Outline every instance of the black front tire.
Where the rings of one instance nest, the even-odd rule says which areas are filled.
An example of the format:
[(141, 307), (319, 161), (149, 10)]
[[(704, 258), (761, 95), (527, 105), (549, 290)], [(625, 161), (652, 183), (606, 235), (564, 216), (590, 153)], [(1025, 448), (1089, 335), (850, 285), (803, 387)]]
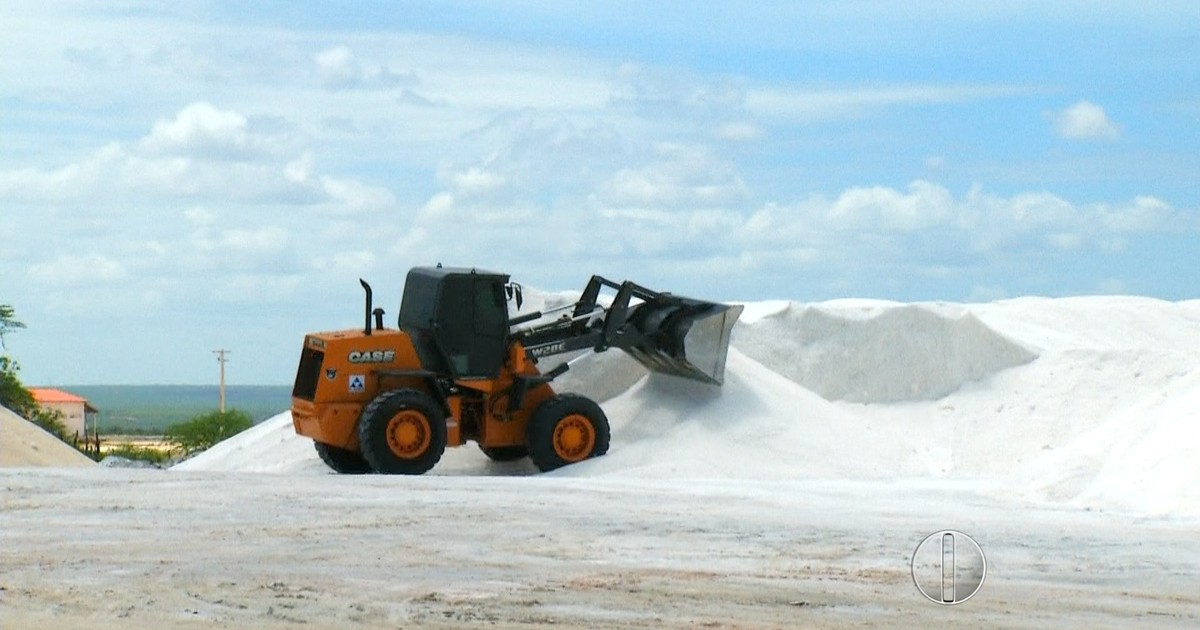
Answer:
[(526, 437), (530, 458), (541, 472), (547, 472), (569, 464), (604, 455), (608, 451), (610, 440), (610, 427), (606, 416), (598, 404), (586, 397), (575, 394), (558, 394), (544, 401), (535, 410), (528, 424)]
[(372, 468), (360, 453), (314, 441), (315, 448), (321, 460), (334, 471), (343, 474), (366, 474), (372, 472)]
[(401, 389), (382, 393), (364, 408), (359, 421), (359, 439), (363, 457), (376, 473), (418, 475), (427, 472), (439, 461), (447, 445), (447, 428), (444, 414), (440, 405), (427, 393), (412, 389)]

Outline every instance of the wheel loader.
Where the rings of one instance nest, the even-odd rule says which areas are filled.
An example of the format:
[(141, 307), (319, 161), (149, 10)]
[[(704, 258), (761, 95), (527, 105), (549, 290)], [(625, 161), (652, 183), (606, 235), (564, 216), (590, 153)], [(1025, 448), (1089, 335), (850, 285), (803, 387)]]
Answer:
[(504, 461), (529, 457), (539, 470), (548, 471), (606, 453), (610, 439), (609, 420), (596, 402), (578, 394), (555, 392), (551, 383), (569, 369), (570, 361), (543, 372), (538, 363), (556, 355), (620, 348), (651, 371), (716, 385), (722, 383), (731, 330), (744, 307), (703, 301), (654, 291), (628, 281), (618, 283), (592, 275), (578, 301), (558, 308), (515, 315), (508, 313), (511, 300), (522, 307), (522, 289), (505, 274), (469, 268), (413, 267), (407, 274), (396, 328), (384, 328), (384, 309), (373, 308), (372, 287), (360, 278), (365, 294), (364, 328), (306, 334), (295, 380), (291, 413), (296, 433), (313, 439), (320, 458), (339, 473), (423, 474), (437, 464), (446, 447), (473, 441), (493, 460)]

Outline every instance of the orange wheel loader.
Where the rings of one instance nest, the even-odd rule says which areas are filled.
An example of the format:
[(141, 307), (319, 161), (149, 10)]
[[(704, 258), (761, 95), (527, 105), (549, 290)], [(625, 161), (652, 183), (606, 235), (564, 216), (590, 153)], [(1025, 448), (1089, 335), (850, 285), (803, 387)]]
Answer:
[[(521, 289), (504, 273), (438, 266), (413, 268), (407, 274), (396, 330), (383, 327), (384, 310), (372, 307), (372, 288), (361, 279), (366, 301), (364, 328), (308, 334), (305, 338), (293, 391), (292, 416), (296, 433), (313, 439), (320, 458), (337, 473), (423, 474), (437, 464), (446, 447), (475, 441), (487, 456), (500, 462), (528, 457), (544, 472), (606, 453), (611, 434), (606, 416), (597, 403), (581, 395), (554, 392), (550, 383), (570, 368), (567, 362), (543, 373), (537, 366), (546, 357), (589, 349), (598, 352), (614, 347), (624, 350), (652, 371), (717, 385), (722, 383), (731, 330), (743, 306), (708, 302), (653, 291), (628, 281), (619, 284), (593, 275), (578, 301), (556, 309), (510, 316), (507, 304), (515, 298), (518, 312), (522, 301)], [(606, 306), (599, 302), (601, 289), (616, 291)]]

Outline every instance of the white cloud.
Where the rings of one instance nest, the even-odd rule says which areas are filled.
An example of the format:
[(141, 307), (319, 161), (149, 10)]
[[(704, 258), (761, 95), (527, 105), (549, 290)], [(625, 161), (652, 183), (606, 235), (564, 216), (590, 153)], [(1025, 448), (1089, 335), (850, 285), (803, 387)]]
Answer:
[(1170, 224), (1174, 219), (1175, 212), (1170, 205), (1159, 199), (1148, 196), (1139, 196), (1134, 199), (1132, 203), (1119, 205), (1103, 205), (1098, 207), (1098, 213), (1105, 227), (1112, 231), (1120, 233), (1152, 231)]
[(1008, 98), (1028, 93), (1029, 88), (1004, 85), (958, 85), (930, 84), (901, 86), (878, 86), (858, 88), (826, 89), (782, 86), (757, 86), (747, 90), (745, 97), (745, 108), (753, 114), (778, 118), (809, 121), (857, 116), (868, 110), (899, 106), (960, 103)]
[(31, 264), (28, 268), (29, 277), (38, 282), (58, 286), (80, 286), (110, 282), (122, 279), (126, 276), (126, 269), (121, 263), (106, 256), (97, 254), (85, 255), (76, 255), (64, 254), (48, 262)]
[(313, 259), (313, 268), (323, 271), (328, 271), (338, 275), (357, 274), (364, 274), (375, 266), (377, 256), (371, 251), (358, 250), (332, 254), (327, 256), (319, 256)]
[(349, 48), (344, 46), (338, 46), (321, 52), (315, 56), (315, 60), (322, 85), (331, 89), (347, 88), (357, 86), (362, 79), (363, 71)]
[(1109, 140), (1114, 139), (1120, 135), (1120, 127), (1111, 120), (1103, 108), (1086, 100), (1082, 100), (1050, 116), (1058, 134), (1064, 139), (1079, 140)]
[(248, 128), (246, 116), (200, 103), (187, 106), (171, 120), (157, 122), (149, 135), (130, 146), (111, 142), (75, 163), (46, 170), (23, 168), (0, 172), (0, 198), (38, 204), (56, 204), (85, 201), (154, 198), (167, 205), (180, 198), (196, 198), (211, 201), (314, 206), (341, 214), (391, 207), (396, 199), (389, 190), (352, 179), (318, 173), (312, 150), (303, 150), (299, 155), (283, 153), (291, 142)]
[(985, 192), (981, 187), (976, 186), (967, 194), (964, 205), (971, 226), (981, 228), (986, 226), (1003, 227), (1008, 231), (1027, 231), (1050, 228), (1071, 224), (1081, 214), (1079, 208), (1059, 196), (1046, 192), (1030, 192), (1020, 193), (1006, 198)]
[(284, 168), (284, 175), (287, 180), (299, 184), (309, 182), (313, 179), (314, 171), (314, 160), (311, 151), (305, 151), (301, 156), (287, 163)]
[(600, 186), (594, 201), (601, 206), (628, 207), (683, 207), (692, 208), (732, 205), (747, 199), (747, 189), (734, 164), (715, 155), (705, 148), (671, 143), (661, 143), (655, 147), (653, 160), (641, 167), (620, 169)]
[(742, 106), (744, 99), (742, 87), (730, 80), (706, 78), (674, 68), (663, 68), (630, 63), (625, 63), (619, 68), (610, 101), (613, 105), (631, 108), (643, 115), (654, 116), (676, 116), (685, 110), (692, 116), (734, 111)]
[(280, 227), (271, 226), (251, 229), (243, 228), (223, 229), (215, 239), (205, 239), (201, 241), (201, 246), (205, 249), (245, 255), (259, 255), (279, 253), (286, 248), (289, 238), (288, 232)]
[(80, 179), (79, 168), (76, 164), (50, 171), (42, 171), (32, 168), (21, 168), (0, 172), (0, 198), (12, 202), (35, 203), (57, 203), (79, 196), (76, 188), (62, 185)]
[(1139, 197), (1127, 203), (1077, 204), (1046, 192), (1021, 193), (1007, 197), (991, 194), (976, 186), (960, 197), (941, 185), (918, 180), (902, 191), (888, 187), (850, 188), (831, 200), (817, 196), (790, 205), (768, 204), (750, 214), (732, 232), (742, 248), (752, 251), (814, 249), (832, 257), (853, 252), (870, 258), (891, 257), (897, 262), (926, 258), (974, 259), (979, 261), (1032, 249), (1121, 251), (1129, 234), (1174, 229), (1180, 214), (1169, 205), (1155, 198)]
[(284, 274), (294, 272), (300, 263), (295, 250), (300, 246), (288, 228), (278, 225), (248, 225), (247, 217), (240, 217), (232, 213), (214, 214), (212, 221), (199, 225), (191, 233), (179, 237), (171, 243), (170, 255), (162, 259), (160, 266), (169, 268), (169, 272), (189, 277), (201, 276), (205, 285), (211, 284), (213, 278), (224, 276), (237, 272), (267, 274)]
[(733, 142), (748, 142), (758, 140), (762, 138), (764, 134), (762, 128), (753, 122), (745, 121), (733, 121), (720, 124), (717, 128), (714, 135), (718, 139)]
[(439, 192), (431, 197), (423, 206), (421, 211), (423, 217), (442, 217), (447, 216), (451, 213), (455, 206), (455, 197), (453, 193), (449, 192)]
[(455, 194), (466, 197), (483, 195), (500, 190), (506, 185), (507, 180), (504, 175), (484, 167), (470, 167), (464, 170), (439, 169), (438, 179), (451, 187)]
[(318, 78), (322, 87), (329, 90), (344, 90), (365, 88), (378, 89), (394, 88), (415, 83), (417, 78), (411, 73), (397, 73), (382, 65), (364, 66), (349, 47), (343, 45), (330, 48), (318, 53), (314, 58), (317, 68)]
[(861, 228), (906, 231), (913, 231), (945, 223), (953, 212), (953, 198), (947, 189), (923, 181), (912, 182), (907, 193), (885, 187), (853, 188), (844, 191), (829, 207), (826, 217), (832, 224), (842, 228)]
[(1064, 250), (1076, 250), (1082, 247), (1085, 241), (1083, 235), (1076, 233), (1051, 233), (1046, 238), (1047, 242), (1057, 249)]
[(947, 165), (947, 159), (941, 155), (929, 155), (924, 158), (923, 163), (924, 168), (928, 171), (939, 171), (944, 169)]
[(386, 188), (370, 186), (356, 180), (322, 176), (320, 180), (322, 189), (327, 196), (327, 201), (324, 205), (332, 212), (343, 214), (385, 210), (393, 206), (396, 200), (393, 194)]
[(217, 215), (210, 210), (202, 206), (195, 206), (184, 211), (184, 215), (188, 222), (197, 226), (205, 226), (212, 225), (217, 219)]
[[(820, 270), (851, 283), (858, 276), (896, 275), (898, 284), (910, 278), (934, 278), (940, 284), (958, 281), (964, 294), (977, 281), (961, 281), (968, 269), (1011, 266), (1013, 261), (1066, 253), (1077, 257), (1110, 250), (1133, 230), (1166, 230), (1179, 213), (1155, 197), (1108, 204), (1082, 204), (1043, 190), (998, 196), (979, 187), (957, 193), (933, 181), (917, 180), (904, 187), (852, 186), (828, 196), (817, 195), (764, 203), (742, 178), (742, 165), (705, 144), (621, 138), (597, 152), (585, 141), (604, 136), (595, 129), (547, 123), (545, 117), (532, 112), (501, 119), (480, 133), (488, 149), (475, 165), (442, 163), (437, 172), (442, 189), (429, 195), (408, 233), (424, 233), (423, 241), (404, 246), (406, 255), (420, 251), (437, 260), (483, 259), (489, 266), (504, 268), (493, 259), (511, 260), (517, 268), (531, 260), (586, 257), (598, 270), (618, 268), (699, 269), (737, 264), (737, 268)], [(435, 237), (466, 222), (485, 227), (451, 243)], [(495, 242), (512, 243), (498, 253)], [(944, 169), (947, 158), (936, 158)]]
[(150, 135), (142, 140), (142, 145), (147, 152), (186, 156), (193, 155), (235, 157), (243, 155), (248, 148), (247, 119), (237, 112), (219, 109), (205, 102), (199, 102), (187, 106), (178, 112), (173, 120), (156, 122)]
[(272, 303), (292, 297), (304, 287), (304, 277), (294, 274), (273, 274), (237, 272), (216, 278), (209, 295), (216, 300), (229, 303)]

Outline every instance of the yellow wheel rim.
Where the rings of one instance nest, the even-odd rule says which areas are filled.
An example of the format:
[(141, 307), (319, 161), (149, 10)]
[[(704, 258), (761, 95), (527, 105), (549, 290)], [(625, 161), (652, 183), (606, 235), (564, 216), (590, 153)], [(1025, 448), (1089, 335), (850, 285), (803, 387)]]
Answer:
[(389, 420), (387, 428), (387, 439), (390, 450), (398, 457), (408, 459), (419, 457), (429, 448), (432, 438), (432, 431), (428, 420), (423, 413), (411, 410), (404, 410), (399, 412)]
[(572, 414), (563, 418), (555, 427), (553, 434), (553, 444), (556, 454), (566, 462), (575, 462), (584, 459), (590, 455), (595, 445), (595, 430), (590, 420), (585, 416), (578, 414)]

